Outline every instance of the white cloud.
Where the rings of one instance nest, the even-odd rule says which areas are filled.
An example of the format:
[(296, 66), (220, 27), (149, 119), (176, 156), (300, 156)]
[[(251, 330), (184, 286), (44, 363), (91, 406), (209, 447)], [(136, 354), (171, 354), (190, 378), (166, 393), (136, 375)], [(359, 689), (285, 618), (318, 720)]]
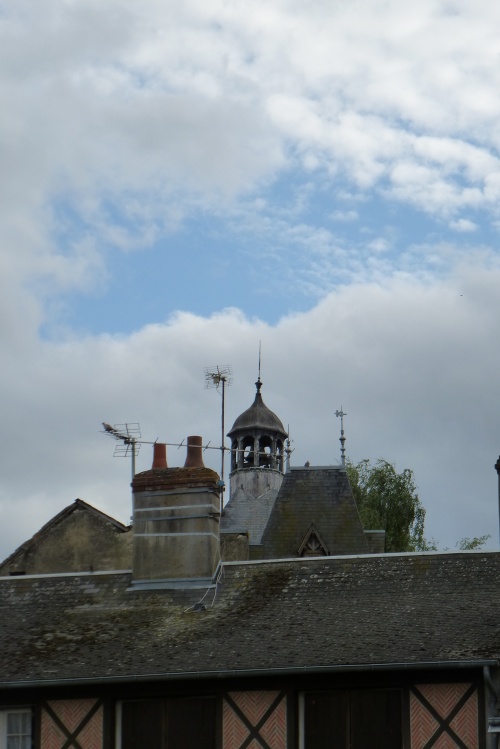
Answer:
[[(329, 462), (338, 456), (338, 429), (332, 414), (342, 403), (347, 411), (348, 451), (353, 458), (381, 456), (414, 468), (434, 536), (451, 545), (458, 536), (489, 532), (496, 522), (494, 464), (499, 442), (496, 400), (498, 293), (499, 271), (488, 252), (474, 256), (475, 266), (456, 263), (473, 250), (431, 237), (405, 248), (394, 261), (395, 234), (372, 229), (365, 243), (340, 237), (329, 222), (354, 225), (368, 196), (418, 207), (459, 234), (482, 228), (462, 215), (488, 210), (497, 219), (500, 180), (498, 29), (500, 6), (492, 0), (469, 2), (368, 0), (346, 3), (221, 0), (186, 0), (182, 3), (80, 0), (6, 0), (0, 20), (0, 247), (2, 366), (0, 370), (4, 440), (0, 493), (3, 516), (1, 543), (5, 553), (77, 495), (126, 520), (129, 512), (127, 465), (111, 459), (112, 447), (98, 432), (100, 422), (141, 421), (146, 437), (176, 441), (197, 430), (216, 442), (219, 401), (202, 387), (202, 368), (216, 361), (232, 363), (236, 377), (227, 402), (229, 419), (251, 402), (258, 340), (263, 340), (265, 399), (293, 429), (296, 461)], [(129, 335), (79, 338), (69, 330), (61, 342), (41, 341), (38, 332), (60, 291), (96, 288), (113, 272), (105, 255), (110, 245), (127, 252), (150, 245), (197, 214), (222, 217), (253, 246), (254, 270), (263, 276), (272, 263), (282, 269), (279, 281), (325, 298), (309, 312), (287, 317), (273, 327), (231, 310), (205, 318), (184, 313)], [(332, 195), (324, 225), (304, 215), (317, 190)], [(274, 202), (272, 185), (280, 179), (289, 187), (290, 198)], [(338, 282), (355, 281), (350, 287), (328, 293)], [(147, 448), (140, 457), (142, 468), (148, 465)]]
[(354, 222), (358, 220), (359, 216), (358, 212), (353, 210), (343, 211), (337, 210), (332, 213), (331, 217), (333, 221), (344, 222)]
[(496, 4), (486, 0), (478, 7), (462, 2), (451, 14), (447, 3), (431, 0), (409, 10), (400, 3), (362, 0), (351, 4), (254, 3), (251, 10), (240, 3), (183, 3), (182, 9), (148, 0), (139, 6), (129, 2), (63, 4), (41, 0), (35, 9), (31, 3), (5, 3), (0, 35), (2, 125), (2, 197), (32, 212), (58, 190), (105, 191), (118, 202), (130, 190), (169, 194), (183, 188), (215, 200), (249, 188), (264, 178), (272, 178), (284, 165), (285, 154), (301, 154), (307, 169), (323, 166), (332, 176), (340, 170), (364, 190), (391, 179), (397, 199), (413, 201), (427, 210), (447, 213), (465, 205), (494, 206), (498, 197), (498, 83), (496, 26), (500, 13)]
[[(285, 318), (275, 326), (246, 318), (236, 310), (227, 310), (206, 318), (180, 312), (165, 324), (150, 325), (129, 336), (73, 339), (64, 343), (34, 342), (7, 355), (0, 373), (4, 439), (0, 497), (3, 518), (0, 547), (4, 555), (77, 495), (126, 521), (130, 510), (128, 461), (112, 460), (113, 444), (99, 433), (101, 422), (140, 421), (144, 439), (179, 442), (189, 434), (199, 433), (214, 446), (219, 443), (220, 397), (203, 387), (203, 368), (217, 362), (232, 364), (235, 380), (227, 394), (227, 425), (251, 403), (257, 364), (258, 340), (262, 340), (264, 399), (290, 427), (294, 443), (293, 463), (336, 463), (339, 457), (338, 426), (333, 414), (341, 403), (346, 411), (347, 452), (353, 460), (382, 457), (414, 470), (422, 500), (428, 511), (428, 532), (450, 546), (459, 537), (493, 532), (497, 521), (496, 480), (492, 467), (500, 447), (500, 415), (495, 405), (500, 354), (495, 344), (500, 305), (497, 293), (500, 269), (482, 264), (461, 266), (448, 280), (425, 284), (408, 277), (386, 281), (384, 286), (373, 283), (354, 284), (328, 296), (311, 311)], [(143, 445), (137, 468), (146, 469), (151, 459), (150, 446)], [(183, 463), (183, 452), (169, 447), (171, 465)], [(207, 462), (218, 468), (217, 452), (206, 452)]]
[(368, 243), (368, 249), (376, 253), (386, 253), (390, 248), (390, 244), (386, 238), (379, 237), (375, 239)]
[(450, 222), (450, 228), (458, 232), (467, 233), (476, 231), (478, 229), (478, 225), (472, 221), (468, 219), (461, 218)]

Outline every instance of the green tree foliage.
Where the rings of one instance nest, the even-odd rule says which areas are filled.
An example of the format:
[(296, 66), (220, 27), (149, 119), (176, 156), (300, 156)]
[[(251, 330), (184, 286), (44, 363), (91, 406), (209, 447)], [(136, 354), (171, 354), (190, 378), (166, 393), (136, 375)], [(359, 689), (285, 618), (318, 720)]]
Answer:
[(426, 542), (424, 535), (425, 510), (418, 497), (412, 471), (405, 468), (401, 473), (397, 472), (394, 465), (380, 458), (374, 466), (366, 459), (356, 464), (347, 462), (346, 469), (364, 529), (382, 529), (386, 531), (386, 552), (400, 552), (429, 550), (433, 547)]
[(491, 537), (490, 533), (485, 535), (471, 538), (467, 537), (462, 538), (458, 543), (457, 541), (456, 547), (461, 551), (477, 550), (482, 548)]
[[(394, 465), (381, 458), (373, 465), (366, 459), (356, 464), (349, 462), (345, 465), (364, 529), (386, 530), (386, 552), (431, 551), (439, 550), (435, 539), (427, 540), (424, 535), (425, 510), (418, 497), (412, 471), (406, 468), (398, 474)], [(490, 538), (488, 534), (478, 537), (464, 537), (454, 546), (460, 551), (480, 550)]]

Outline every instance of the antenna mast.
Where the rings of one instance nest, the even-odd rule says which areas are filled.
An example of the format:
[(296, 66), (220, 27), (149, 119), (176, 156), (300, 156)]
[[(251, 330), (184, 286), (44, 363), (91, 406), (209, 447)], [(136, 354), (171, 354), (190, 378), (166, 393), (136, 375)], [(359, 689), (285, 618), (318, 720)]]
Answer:
[(341, 462), (342, 466), (345, 466), (345, 443), (346, 439), (344, 433), (343, 417), (347, 415), (343, 410), (342, 405), (340, 410), (336, 410), (335, 415), (341, 419), (341, 436), (339, 440), (341, 444)]
[(221, 511), (222, 509), (222, 495), (224, 488), (224, 474), (225, 452), (226, 448), (224, 443), (225, 439), (225, 390), (232, 382), (232, 368), (228, 365), (220, 366), (218, 365), (212, 368), (205, 368), (205, 388), (214, 388), (220, 392), (222, 397), (221, 410), (221, 501)]
[(498, 460), (494, 466), (497, 472), (498, 476), (498, 498), (499, 514), (499, 518), (500, 516), (500, 458), (499, 456)]

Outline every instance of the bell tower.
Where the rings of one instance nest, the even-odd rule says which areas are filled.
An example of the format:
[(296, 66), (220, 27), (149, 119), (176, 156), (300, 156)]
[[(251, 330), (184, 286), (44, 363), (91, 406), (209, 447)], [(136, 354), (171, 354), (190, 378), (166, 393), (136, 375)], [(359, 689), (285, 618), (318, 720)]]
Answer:
[(265, 405), (261, 393), (262, 383), (260, 377), (256, 383), (256, 394), (253, 404), (237, 418), (228, 434), (231, 441), (231, 476), (236, 472), (252, 469), (268, 469), (282, 474), (284, 470), (284, 444), (287, 434), (280, 419)]
[(253, 404), (237, 418), (228, 434), (231, 444), (230, 497), (221, 520), (221, 527), (226, 533), (242, 531), (247, 532), (250, 546), (259, 545), (265, 527), (284, 478), (285, 464), (285, 441), (288, 436), (280, 419), (264, 403), (261, 393), (262, 383), (259, 376), (256, 385), (256, 392)]

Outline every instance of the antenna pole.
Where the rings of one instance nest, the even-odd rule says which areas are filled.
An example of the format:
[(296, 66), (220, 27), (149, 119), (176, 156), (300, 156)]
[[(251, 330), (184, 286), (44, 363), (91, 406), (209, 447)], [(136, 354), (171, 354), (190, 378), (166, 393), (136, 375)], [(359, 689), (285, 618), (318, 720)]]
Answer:
[(499, 520), (500, 518), (500, 457), (499, 457), (496, 464), (495, 463), (495, 468), (497, 472), (498, 476), (498, 495), (499, 515)]
[(340, 410), (336, 410), (335, 415), (341, 419), (341, 436), (339, 440), (341, 444), (341, 462), (342, 466), (345, 466), (345, 443), (346, 439), (344, 433), (343, 417), (347, 415), (343, 410), (342, 405)]
[(225, 432), (225, 396), (226, 376), (221, 377), (222, 389), (221, 419), (221, 480), (224, 484), (224, 478), (225, 448), (224, 444)]
[(222, 402), (221, 405), (221, 469), (219, 487), (220, 485), (220, 495), (221, 515), (223, 508), (223, 494), (225, 486), (224, 481), (224, 473), (225, 453), (226, 449), (225, 445), (225, 392), (226, 386), (230, 385), (232, 381), (231, 376), (233, 370), (227, 365), (222, 367), (220, 366), (205, 369), (205, 376), (206, 388), (213, 387), (218, 390), (221, 389)]
[(136, 471), (136, 440), (135, 438), (131, 438), (131, 467), (132, 481), (133, 481)]

